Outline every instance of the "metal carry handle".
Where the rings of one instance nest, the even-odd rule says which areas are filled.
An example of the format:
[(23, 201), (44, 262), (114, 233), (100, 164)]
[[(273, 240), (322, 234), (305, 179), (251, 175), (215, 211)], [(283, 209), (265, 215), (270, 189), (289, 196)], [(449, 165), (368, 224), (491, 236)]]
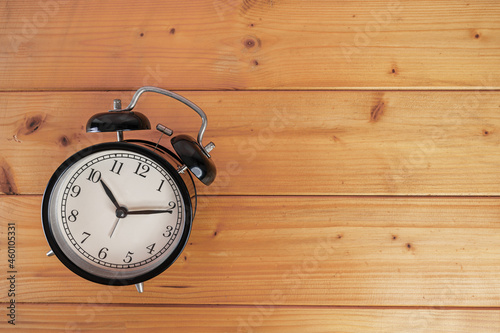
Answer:
[(110, 110), (111, 112), (128, 111), (133, 110), (137, 103), (139, 98), (143, 93), (148, 92), (152, 92), (164, 95), (172, 98), (181, 102), (189, 107), (199, 114), (202, 120), (202, 123), (197, 137), (197, 141), (205, 155), (210, 158), (210, 155), (206, 148), (214, 144), (210, 143), (205, 147), (202, 143), (203, 136), (207, 126), (207, 119), (206, 115), (202, 109), (192, 102), (184, 97), (175, 93), (174, 92), (159, 88), (150, 86), (145, 86), (138, 89), (133, 96), (131, 101), (129, 105), (124, 109)]

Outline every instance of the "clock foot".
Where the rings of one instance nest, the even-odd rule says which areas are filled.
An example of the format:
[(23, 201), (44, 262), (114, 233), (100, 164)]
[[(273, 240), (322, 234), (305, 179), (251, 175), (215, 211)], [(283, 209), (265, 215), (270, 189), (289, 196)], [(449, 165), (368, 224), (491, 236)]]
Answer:
[(142, 282), (140, 283), (135, 284), (136, 288), (139, 293), (143, 293), (144, 289), (144, 285)]
[(46, 255), (49, 256), (49, 257), (54, 255), (54, 252), (51, 250), (47, 252)]

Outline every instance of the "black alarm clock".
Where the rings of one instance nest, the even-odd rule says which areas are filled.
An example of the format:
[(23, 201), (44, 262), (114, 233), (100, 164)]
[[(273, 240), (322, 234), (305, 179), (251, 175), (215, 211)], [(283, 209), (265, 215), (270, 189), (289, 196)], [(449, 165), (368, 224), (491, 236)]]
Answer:
[[(90, 146), (76, 153), (63, 162), (50, 179), (44, 193), (41, 214), (44, 233), (51, 250), (46, 255), (55, 255), (68, 269), (88, 280), (105, 285), (136, 285), (138, 291), (143, 292), (143, 282), (156, 276), (168, 268), (178, 257), (187, 243), (196, 211), (197, 198), (193, 175), (206, 185), (210, 185), (216, 177), (216, 169), (209, 152), (216, 146), (211, 142), (204, 147), (202, 140), (207, 124), (207, 117), (201, 108), (185, 98), (173, 92), (154, 87), (142, 87), (136, 91), (128, 107), (122, 110), (120, 100), (114, 100), (114, 109), (91, 117), (86, 126), (87, 132), (117, 132), (117, 141)], [(188, 135), (179, 135), (171, 138), (172, 151), (158, 144), (164, 134), (171, 136), (174, 131), (159, 123), (156, 128), (162, 133), (157, 143), (141, 140), (124, 140), (123, 131), (151, 129), (150, 122), (144, 114), (132, 111), (143, 92), (155, 92), (175, 99), (187, 105), (201, 116), (202, 124), (196, 140)]]

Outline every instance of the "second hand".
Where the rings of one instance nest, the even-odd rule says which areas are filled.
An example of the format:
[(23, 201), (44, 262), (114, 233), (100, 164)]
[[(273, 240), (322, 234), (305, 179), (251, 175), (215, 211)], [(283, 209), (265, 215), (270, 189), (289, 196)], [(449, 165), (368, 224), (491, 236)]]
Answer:
[(120, 218), (117, 218), (116, 222), (115, 222), (109, 237), (111, 238), (117, 226), (119, 221), (120, 221)]

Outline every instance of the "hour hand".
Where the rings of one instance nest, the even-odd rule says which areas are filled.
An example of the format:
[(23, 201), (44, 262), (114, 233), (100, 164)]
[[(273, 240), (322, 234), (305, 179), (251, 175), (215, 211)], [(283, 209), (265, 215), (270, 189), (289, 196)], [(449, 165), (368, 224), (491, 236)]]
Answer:
[(101, 179), (100, 182), (102, 186), (103, 187), (105, 192), (116, 208), (119, 209), (120, 207), (120, 206), (109, 188), (108, 187)]
[(172, 214), (173, 211), (170, 209), (168, 210), (147, 210), (129, 211), (128, 210), (127, 215), (145, 215), (154, 214), (167, 213)]

